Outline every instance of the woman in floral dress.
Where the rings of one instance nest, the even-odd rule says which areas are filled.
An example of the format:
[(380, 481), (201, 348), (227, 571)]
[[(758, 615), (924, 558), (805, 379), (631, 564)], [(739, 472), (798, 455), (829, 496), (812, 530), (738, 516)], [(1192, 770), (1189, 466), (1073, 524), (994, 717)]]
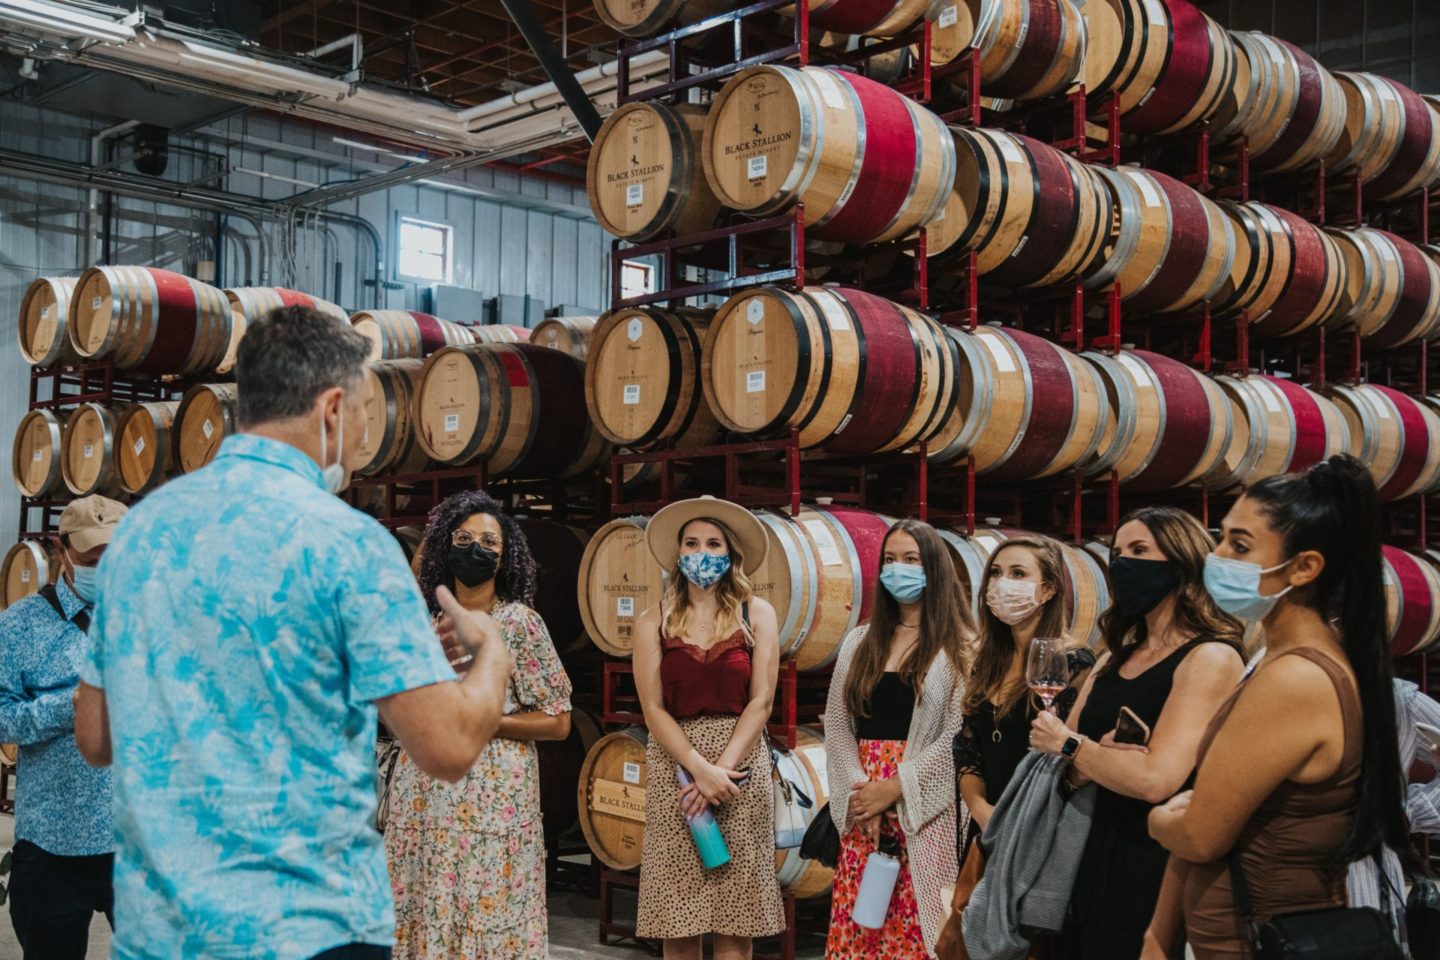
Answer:
[[(465, 608), (491, 614), (516, 661), (499, 730), (467, 775), (455, 785), (423, 775), (402, 751), (394, 767), (385, 837), (397, 922), (395, 960), (447, 958), (470, 960), (545, 960), (548, 955), (544, 849), (535, 740), (563, 740), (569, 733), (571, 685), (541, 619), (532, 608), (538, 570), (519, 527), (485, 493), (470, 491), (450, 497), (432, 512), (422, 548), (419, 577), (423, 594), (433, 606), (436, 587), (449, 585)], [(465, 671), (469, 659), (451, 651), (457, 672)]]

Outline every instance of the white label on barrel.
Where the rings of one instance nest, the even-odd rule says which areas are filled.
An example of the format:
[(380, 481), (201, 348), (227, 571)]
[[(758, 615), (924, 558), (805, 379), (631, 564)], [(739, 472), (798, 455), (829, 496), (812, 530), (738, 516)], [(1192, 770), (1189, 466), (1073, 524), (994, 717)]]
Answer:
[(832, 330), (848, 331), (851, 329), (847, 313), (830, 294), (813, 297), (819, 304)]
[(829, 794), (828, 775), (826, 752), (823, 746), (800, 747), (796, 752), (804, 756), (814, 770), (820, 784), (822, 792), (828, 799)]
[(94, 452), (94, 448), (92, 444), (87, 444), (83, 447), (83, 451), (82, 455), (84, 459), (89, 459), (93, 457)]
[(33, 453), (32, 460), (37, 463), (41, 462), (42, 458), (42, 449), (36, 449)]
[(1013, 358), (1002, 342), (999, 336), (982, 335), (978, 338), (984, 343), (993, 356), (999, 373), (1012, 373), (1017, 369)]
[(634, 617), (634, 597), (616, 597), (616, 615), (619, 617)]
[(958, 18), (958, 11), (956, 5), (952, 4), (943, 8), (938, 19), (938, 26), (942, 29), (947, 29), (956, 25)]
[(853, 414), (848, 414), (848, 412), (841, 422), (836, 428), (834, 432), (836, 434), (843, 432), (849, 424), (853, 418)]
[(641, 319), (637, 317), (627, 321), (627, 336), (629, 340), (634, 342), (639, 340), (643, 332), (643, 324)]
[(764, 392), (765, 388), (765, 370), (747, 372), (746, 379), (746, 393)]
[(1015, 163), (1022, 164), (1026, 162), (1024, 154), (1008, 135), (999, 135), (994, 138), (998, 145), (1000, 151), (1007, 161)]
[(764, 155), (752, 157), (747, 160), (747, 178), (753, 180), (761, 179), (767, 176), (768, 170), (768, 158)]
[(453, 414), (446, 414), (444, 420), (444, 432), (457, 432), (459, 428), (459, 423), (460, 419), (459, 414), (451, 413)]
[(46, 305), (40, 312), (40, 318), (43, 320), (48, 320), (50, 315), (51, 307)]
[(747, 322), (753, 325), (760, 323), (764, 317), (764, 305), (761, 297), (753, 297), (746, 303), (746, 318)]
[(1282, 408), (1276, 396), (1276, 388), (1268, 387), (1260, 387), (1262, 399), (1267, 409), (1272, 413), (1278, 414), (1282, 412)]
[(1374, 404), (1375, 413), (1379, 419), (1391, 419), (1387, 404)]
[(986, 556), (990, 556), (999, 545), (1001, 541), (997, 538), (977, 533), (974, 539), (980, 544)]
[(1151, 179), (1144, 175), (1136, 175), (1132, 177), (1147, 205), (1151, 207), (1158, 207), (1163, 206), (1163, 202)]
[(640, 402), (640, 384), (625, 384), (623, 387), (623, 404), (628, 405), (634, 405)]
[(802, 522), (815, 545), (824, 566), (841, 565), (845, 561), (837, 544), (830, 531), (823, 521), (815, 519), (807, 519)]
[(1129, 355), (1121, 354), (1118, 358), (1120, 363), (1129, 369), (1136, 383), (1137, 388), (1144, 389), (1154, 389), (1150, 374), (1142, 364)]
[(627, 207), (637, 207), (643, 204), (644, 200), (644, 188), (643, 183), (632, 183), (627, 186), (626, 191), (626, 203)]
[(137, 438), (133, 446), (134, 453), (137, 457), (142, 453), (145, 447), (145, 440), (143, 436)]
[(92, 310), (99, 310), (101, 306), (102, 302), (102, 297), (97, 296), (92, 299)]
[(22, 570), (20, 579), (22, 583), (29, 584), (31, 577), (31, 572), (28, 570)]
[(624, 762), (622, 777), (626, 783), (637, 784), (641, 783), (641, 768), (640, 764), (632, 762)]
[(839, 86), (839, 81), (827, 73), (816, 71), (807, 75), (820, 90), (824, 102), (827, 107), (834, 110), (843, 110), (845, 106), (845, 101)]
[(207, 440), (213, 438), (214, 428), (213, 423), (207, 419), (202, 423), (202, 433)]
[(1397, 260), (1395, 248), (1389, 243), (1383, 242), (1376, 244), (1380, 257), (1385, 260), (1393, 263)]

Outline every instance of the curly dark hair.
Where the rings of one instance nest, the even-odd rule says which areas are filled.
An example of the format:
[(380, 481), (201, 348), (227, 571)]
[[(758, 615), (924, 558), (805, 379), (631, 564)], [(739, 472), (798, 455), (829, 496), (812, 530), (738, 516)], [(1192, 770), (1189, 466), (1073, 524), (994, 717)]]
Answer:
[(537, 586), (538, 566), (532, 555), (527, 541), (519, 526), (492, 497), (482, 491), (472, 490), (454, 494), (432, 509), (419, 551), (421, 556), (418, 578), (420, 589), (432, 612), (439, 611), (434, 593), (441, 585), (454, 589), (454, 579), (446, 559), (454, 531), (471, 516), (482, 512), (494, 516), (500, 524), (504, 542), (501, 561), (495, 580), (497, 597), (502, 602), (518, 602), (533, 607)]

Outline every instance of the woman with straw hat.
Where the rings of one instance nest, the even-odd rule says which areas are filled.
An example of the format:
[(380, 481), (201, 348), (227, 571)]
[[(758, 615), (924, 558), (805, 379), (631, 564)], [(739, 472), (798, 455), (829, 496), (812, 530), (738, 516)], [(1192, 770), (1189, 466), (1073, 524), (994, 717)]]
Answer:
[[(774, 797), (764, 729), (772, 708), (779, 658), (777, 618), (770, 603), (754, 597), (749, 577), (762, 565), (769, 545), (763, 527), (751, 513), (728, 501), (705, 497), (670, 504), (652, 518), (646, 530), (648, 548), (669, 577), (660, 605), (644, 612), (636, 625), (633, 671), (649, 735), (645, 833), (640, 879), (637, 936), (664, 940), (666, 960), (700, 960), (704, 934), (714, 934), (716, 960), (741, 960), (751, 955), (751, 939), (779, 933), (786, 925), (775, 869)], [(687, 823), (711, 811), (728, 852), (728, 862), (706, 868)]]

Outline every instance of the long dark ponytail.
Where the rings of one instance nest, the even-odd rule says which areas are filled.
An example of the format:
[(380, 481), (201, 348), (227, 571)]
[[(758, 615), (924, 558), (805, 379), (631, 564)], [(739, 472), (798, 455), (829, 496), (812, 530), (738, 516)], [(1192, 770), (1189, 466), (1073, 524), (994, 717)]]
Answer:
[(1410, 838), (1398, 744), (1391, 659), (1386, 622), (1378, 500), (1374, 481), (1364, 466), (1353, 457), (1341, 455), (1318, 464), (1303, 473), (1268, 478), (1247, 489), (1244, 495), (1256, 502), (1285, 542), (1287, 558), (1310, 549), (1324, 556), (1324, 568), (1317, 579), (1296, 592), (1293, 599), (1338, 624), (1342, 645), (1355, 675), (1363, 712), (1363, 745), (1359, 801), (1344, 852), (1347, 860), (1357, 860), (1378, 853), (1382, 844), (1392, 847), (1411, 868), (1419, 865)]

